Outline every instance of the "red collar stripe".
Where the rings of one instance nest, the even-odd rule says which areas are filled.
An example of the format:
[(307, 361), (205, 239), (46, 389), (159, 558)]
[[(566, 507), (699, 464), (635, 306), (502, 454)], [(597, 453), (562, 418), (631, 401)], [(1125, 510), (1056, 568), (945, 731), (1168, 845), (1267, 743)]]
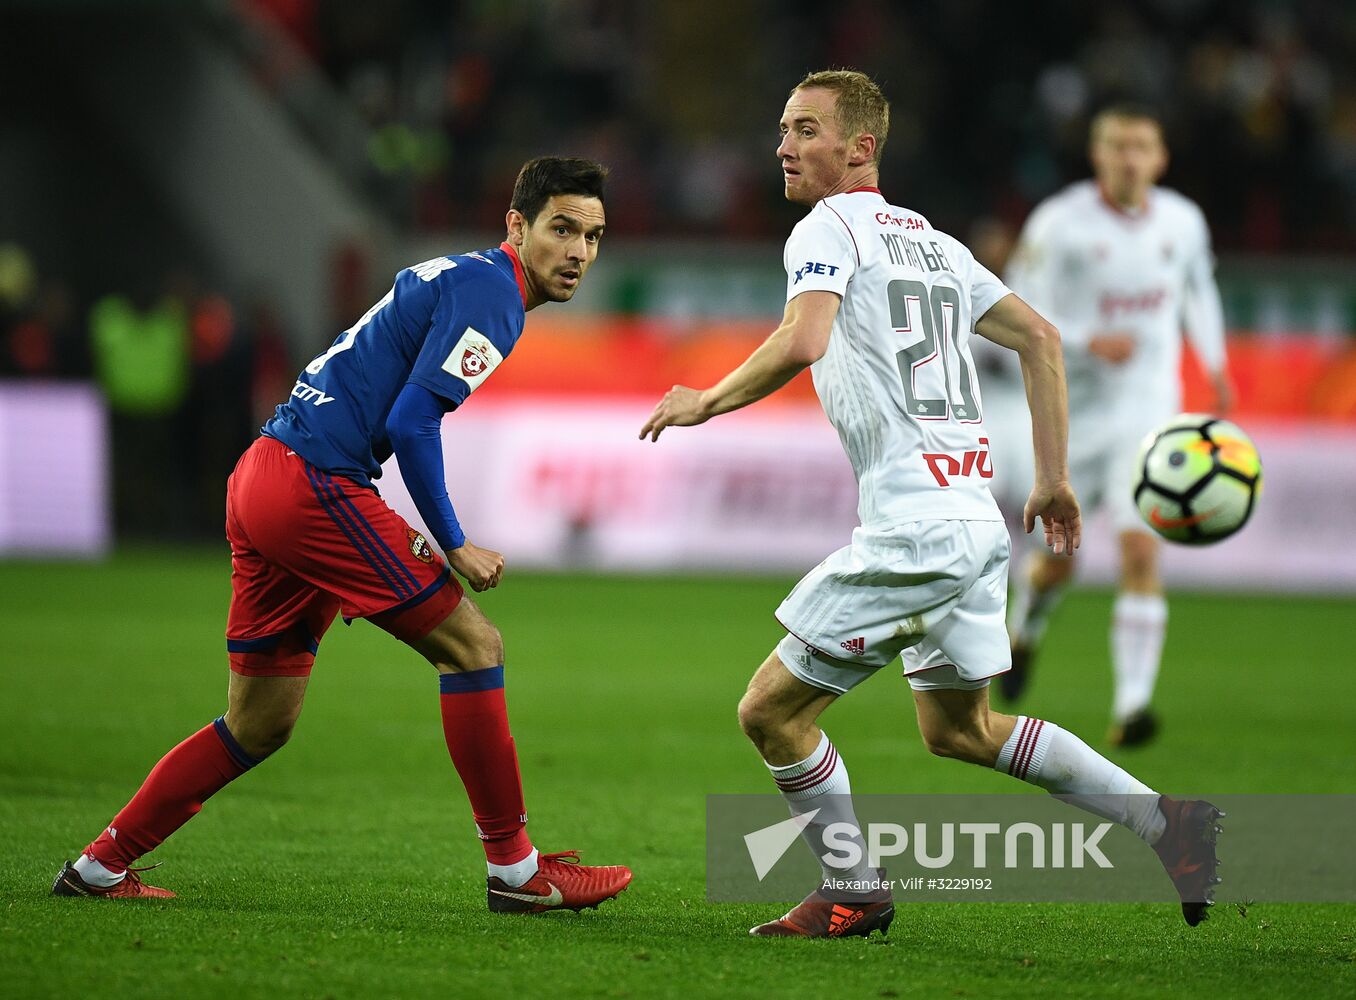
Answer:
[(1128, 209), (1116, 203), (1101, 184), (1097, 184), (1097, 188), (1100, 200), (1105, 207), (1116, 215), (1129, 221), (1139, 221), (1145, 218), (1149, 213), (1152, 201), (1150, 194), (1146, 194), (1144, 204), (1137, 209)]
[(506, 252), (512, 263), (515, 278), (524, 306), (527, 304), (527, 289), (524, 270), (519, 257), (514, 247), (506, 241), (501, 243), (500, 249)]

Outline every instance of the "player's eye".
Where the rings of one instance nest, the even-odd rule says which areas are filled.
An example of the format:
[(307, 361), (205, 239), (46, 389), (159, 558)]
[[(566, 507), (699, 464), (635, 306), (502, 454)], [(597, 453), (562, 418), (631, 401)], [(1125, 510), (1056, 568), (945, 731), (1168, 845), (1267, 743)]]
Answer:
[(591, 243), (597, 243), (601, 237), (600, 233), (593, 232), (586, 234), (586, 240)]
[(555, 227), (555, 231), (558, 236), (567, 236), (569, 231), (567, 227), (563, 225), (559, 225)]

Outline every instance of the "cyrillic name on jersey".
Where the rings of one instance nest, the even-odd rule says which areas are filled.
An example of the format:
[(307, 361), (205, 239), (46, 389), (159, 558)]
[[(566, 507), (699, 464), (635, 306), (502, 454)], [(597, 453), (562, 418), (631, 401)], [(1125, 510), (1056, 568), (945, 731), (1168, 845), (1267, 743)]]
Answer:
[(445, 256), (432, 259), (410, 267), (411, 272), (425, 282), (431, 281), (444, 271), (458, 267), (457, 262)]
[(909, 266), (919, 270), (934, 272), (943, 270), (954, 273), (954, 269), (948, 261), (941, 246), (935, 241), (924, 242), (911, 239), (897, 233), (883, 233), (878, 234), (885, 245), (891, 263), (901, 266)]

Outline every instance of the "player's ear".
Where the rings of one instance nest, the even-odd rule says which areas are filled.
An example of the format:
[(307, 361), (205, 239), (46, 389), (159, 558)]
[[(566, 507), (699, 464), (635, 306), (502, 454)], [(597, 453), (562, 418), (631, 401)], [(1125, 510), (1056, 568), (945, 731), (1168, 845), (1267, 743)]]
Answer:
[(873, 160), (876, 148), (876, 137), (868, 133), (863, 133), (855, 139), (849, 160), (849, 165), (854, 167), (865, 165)]
[(1170, 162), (1170, 153), (1166, 143), (1160, 142), (1159, 151), (1160, 149), (1156, 173), (1154, 178), (1155, 182), (1163, 177), (1167, 170)]
[(526, 220), (522, 213), (515, 209), (509, 209), (506, 215), (507, 242), (516, 247), (521, 247), (524, 242), (524, 234), (527, 224)]

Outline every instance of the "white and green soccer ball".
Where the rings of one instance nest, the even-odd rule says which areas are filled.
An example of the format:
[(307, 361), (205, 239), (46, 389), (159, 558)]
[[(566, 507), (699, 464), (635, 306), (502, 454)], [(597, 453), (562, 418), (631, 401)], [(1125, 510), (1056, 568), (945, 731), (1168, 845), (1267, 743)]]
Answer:
[(1190, 545), (1212, 544), (1237, 532), (1250, 518), (1263, 485), (1259, 453), (1247, 435), (1234, 423), (1205, 414), (1181, 414), (1146, 435), (1136, 460), (1133, 488), (1135, 504), (1147, 525), (1167, 540)]

